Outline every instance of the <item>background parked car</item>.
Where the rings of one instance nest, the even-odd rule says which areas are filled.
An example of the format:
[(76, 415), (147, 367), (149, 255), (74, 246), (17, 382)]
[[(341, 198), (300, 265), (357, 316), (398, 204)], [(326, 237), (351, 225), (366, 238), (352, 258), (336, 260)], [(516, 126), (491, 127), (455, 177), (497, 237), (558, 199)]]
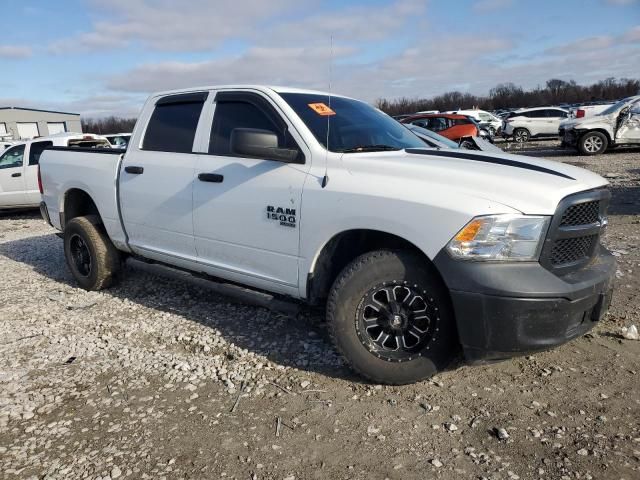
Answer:
[(449, 113), (466, 115), (474, 118), (481, 126), (486, 128), (492, 136), (494, 136), (499, 133), (502, 127), (502, 119), (484, 110), (470, 109), (461, 110), (446, 112)]
[(28, 141), (15, 143), (0, 153), (0, 209), (27, 208), (39, 206), (41, 197), (38, 185), (38, 165), (40, 156), (45, 149), (52, 146), (79, 147), (89, 148), (96, 147), (102, 147), (111, 148), (109, 143), (104, 137), (88, 134), (63, 133), (45, 137), (41, 137)]
[(622, 145), (631, 146), (640, 145), (640, 95), (624, 99), (615, 104), (610, 106), (599, 114), (584, 118), (569, 120), (561, 123), (558, 131), (563, 147), (575, 147), (579, 152), (585, 155), (594, 155), (603, 153), (610, 147)]
[(528, 142), (531, 138), (546, 137), (553, 137), (557, 136), (559, 127), (561, 122), (569, 117), (569, 111), (555, 107), (538, 107), (536, 108), (528, 108), (509, 113), (504, 117), (502, 129), (502, 135), (506, 137), (512, 137), (517, 142)]
[(446, 138), (425, 128), (410, 124), (405, 125), (409, 129), (422, 140), (424, 141), (426, 145), (433, 148), (456, 149), (461, 149), (476, 150), (492, 152), (502, 152), (502, 150), (496, 146), (480, 137), (470, 137), (466, 139), (460, 144)]
[(124, 149), (128, 148), (127, 147), (131, 137), (131, 133), (120, 133), (118, 134), (109, 134), (104, 136), (109, 142), (113, 148)]
[(458, 143), (465, 138), (478, 136), (480, 134), (479, 129), (472, 120), (463, 115), (437, 113), (439, 114), (419, 114), (403, 119), (401, 123), (416, 125), (428, 129)]

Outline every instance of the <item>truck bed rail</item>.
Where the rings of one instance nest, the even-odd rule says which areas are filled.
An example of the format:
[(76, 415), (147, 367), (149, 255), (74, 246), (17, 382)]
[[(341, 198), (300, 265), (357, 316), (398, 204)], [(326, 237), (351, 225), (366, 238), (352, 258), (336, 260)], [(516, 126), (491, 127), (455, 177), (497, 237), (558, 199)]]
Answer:
[(44, 150), (63, 151), (68, 151), (73, 152), (73, 151), (89, 153), (100, 153), (118, 155), (125, 153), (126, 149), (104, 148), (97, 148), (75, 147), (51, 146), (44, 149)]

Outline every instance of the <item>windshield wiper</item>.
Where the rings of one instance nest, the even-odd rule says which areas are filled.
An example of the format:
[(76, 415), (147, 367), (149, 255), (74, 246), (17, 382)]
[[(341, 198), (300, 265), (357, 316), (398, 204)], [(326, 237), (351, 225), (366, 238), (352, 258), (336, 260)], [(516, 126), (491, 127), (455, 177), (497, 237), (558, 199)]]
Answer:
[(396, 151), (401, 149), (401, 148), (388, 145), (380, 144), (376, 144), (374, 145), (361, 145), (351, 148), (340, 150), (341, 153), (370, 152), (381, 151)]

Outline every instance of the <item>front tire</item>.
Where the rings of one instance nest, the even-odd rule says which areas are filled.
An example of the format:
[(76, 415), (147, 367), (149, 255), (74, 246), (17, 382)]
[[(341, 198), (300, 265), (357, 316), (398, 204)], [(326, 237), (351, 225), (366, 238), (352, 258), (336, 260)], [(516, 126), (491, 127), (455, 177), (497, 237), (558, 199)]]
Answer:
[(106, 234), (102, 226), (95, 217), (76, 217), (68, 222), (64, 231), (64, 250), (68, 267), (81, 288), (91, 291), (95, 291), (110, 287), (121, 267), (121, 255)]
[(336, 347), (354, 370), (363, 376), (377, 383), (397, 385), (411, 383), (426, 379), (449, 366), (458, 353), (455, 322), (447, 290), (434, 268), (421, 257), (411, 252), (379, 250), (367, 253), (355, 259), (341, 272), (332, 287), (327, 304), (327, 320), (331, 336)]
[(588, 132), (581, 137), (578, 143), (578, 150), (584, 155), (596, 155), (604, 153), (608, 146), (608, 138), (601, 132), (593, 131), (595, 132)]

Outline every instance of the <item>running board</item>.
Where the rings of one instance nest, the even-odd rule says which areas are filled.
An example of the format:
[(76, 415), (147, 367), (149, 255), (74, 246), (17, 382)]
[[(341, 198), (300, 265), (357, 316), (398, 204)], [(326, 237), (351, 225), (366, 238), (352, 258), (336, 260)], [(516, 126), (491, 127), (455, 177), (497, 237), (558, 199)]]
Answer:
[(183, 281), (187, 281), (196, 286), (210, 290), (218, 294), (235, 299), (240, 302), (267, 309), (291, 317), (295, 317), (301, 312), (303, 305), (299, 302), (258, 290), (251, 289), (241, 285), (232, 283), (203, 273), (194, 272), (145, 258), (135, 256), (129, 260), (137, 268), (145, 272)]

